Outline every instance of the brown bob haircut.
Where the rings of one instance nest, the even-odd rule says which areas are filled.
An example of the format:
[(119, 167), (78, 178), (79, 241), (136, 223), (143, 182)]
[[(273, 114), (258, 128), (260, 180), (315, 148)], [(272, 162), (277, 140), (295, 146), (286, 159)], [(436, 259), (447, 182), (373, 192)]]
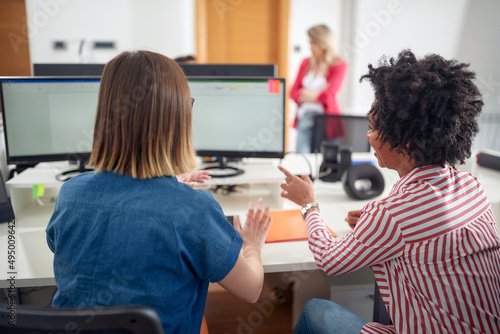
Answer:
[(143, 179), (170, 175), (174, 176), (192, 171), (197, 165), (196, 155), (192, 144), (191, 122), (192, 102), (189, 88), (185, 75), (176, 62), (167, 57), (157, 53), (146, 51), (127, 51), (118, 55), (105, 65), (101, 78), (94, 132), (93, 147), (89, 163), (97, 172), (108, 171)]

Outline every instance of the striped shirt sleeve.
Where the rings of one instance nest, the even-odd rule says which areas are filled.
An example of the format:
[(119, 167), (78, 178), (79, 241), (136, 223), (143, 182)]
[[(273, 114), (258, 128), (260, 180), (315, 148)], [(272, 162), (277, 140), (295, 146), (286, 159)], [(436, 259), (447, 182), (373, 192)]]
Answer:
[(327, 229), (323, 220), (317, 211), (310, 211), (306, 216), (306, 222), (309, 238), (309, 247), (315, 259), (316, 264), (328, 275), (335, 275), (349, 272), (396, 258), (402, 255), (404, 248), (404, 244), (401, 232), (388, 211), (379, 204), (377, 208), (366, 207), (358, 221), (354, 230), (343, 238), (336, 240)]

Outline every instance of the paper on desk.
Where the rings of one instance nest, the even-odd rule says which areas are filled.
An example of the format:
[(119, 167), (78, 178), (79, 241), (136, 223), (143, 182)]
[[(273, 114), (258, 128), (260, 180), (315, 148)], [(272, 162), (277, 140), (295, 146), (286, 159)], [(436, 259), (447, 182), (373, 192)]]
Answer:
[[(300, 209), (296, 209), (294, 210), (278, 210), (270, 211), (269, 215), (273, 217), (272, 224), (266, 238), (266, 243), (296, 241), (301, 241), (308, 240), (307, 228)], [(327, 227), (331, 233), (333, 233), (329, 227)]]

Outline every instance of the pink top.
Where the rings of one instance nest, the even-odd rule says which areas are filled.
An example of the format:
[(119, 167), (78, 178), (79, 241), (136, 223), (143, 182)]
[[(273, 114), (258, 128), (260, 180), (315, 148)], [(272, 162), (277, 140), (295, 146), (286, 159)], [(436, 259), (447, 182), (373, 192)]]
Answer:
[(385, 303), (394, 325), (386, 326), (372, 322), (365, 325), (361, 333), (500, 333), (500, 243), (495, 218), (488, 200), (478, 180), (468, 173), (448, 167), (428, 166), (415, 169), (396, 183), (387, 198), (372, 202), (365, 206), (354, 230), (338, 241), (329, 233), (317, 211), (310, 211), (306, 218), (310, 248), (318, 265), (329, 275), (336, 275), (371, 266)]

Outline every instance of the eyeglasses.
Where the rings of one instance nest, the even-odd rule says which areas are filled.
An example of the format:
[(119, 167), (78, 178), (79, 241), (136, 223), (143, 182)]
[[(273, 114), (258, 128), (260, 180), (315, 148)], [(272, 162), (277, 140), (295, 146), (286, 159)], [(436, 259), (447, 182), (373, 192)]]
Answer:
[(192, 108), (193, 107), (195, 100), (195, 99), (191, 97), (192, 104)]

